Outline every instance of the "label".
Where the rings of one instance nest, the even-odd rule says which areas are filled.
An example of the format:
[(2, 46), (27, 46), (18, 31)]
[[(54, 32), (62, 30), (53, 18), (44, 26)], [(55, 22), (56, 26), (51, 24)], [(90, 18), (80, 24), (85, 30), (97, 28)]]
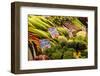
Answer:
[(40, 47), (43, 48), (50, 48), (51, 47), (50, 42), (49, 40), (45, 39), (41, 39), (40, 42)]
[(49, 28), (48, 30), (52, 37), (53, 38), (57, 38), (59, 35), (58, 30), (57, 32), (56, 28), (52, 27), (53, 28)]

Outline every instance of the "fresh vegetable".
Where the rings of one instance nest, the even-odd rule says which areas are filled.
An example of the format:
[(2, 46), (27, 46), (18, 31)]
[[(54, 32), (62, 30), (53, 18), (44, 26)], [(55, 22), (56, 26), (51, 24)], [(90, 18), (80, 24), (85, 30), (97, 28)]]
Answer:
[(79, 21), (77, 17), (73, 17), (69, 16), (67, 17), (68, 19), (69, 20), (76, 26), (80, 29), (82, 29), (82, 26), (84, 26), (84, 24), (82, 24), (80, 20)]
[(30, 27), (29, 26), (28, 31), (33, 33), (39, 37), (40, 38), (50, 38), (50, 34), (49, 33), (38, 29), (34, 29)]
[(30, 23), (36, 27), (38, 29), (45, 30), (46, 32), (48, 28), (41, 23), (36, 20), (35, 18), (33, 19), (34, 18), (30, 18), (28, 19)]
[(68, 34), (68, 30), (64, 29), (66, 28), (61, 27), (57, 27), (57, 29), (60, 35), (66, 36), (67, 38)]
[(64, 51), (63, 59), (73, 59), (74, 57), (73, 56), (73, 52), (71, 51), (66, 51), (65, 53)]
[(61, 42), (67, 42), (67, 38), (64, 36), (58, 36), (58, 40)]
[(84, 31), (79, 31), (76, 35), (78, 38), (80, 36), (84, 38), (86, 37), (86, 32)]
[(62, 53), (59, 51), (57, 51), (51, 54), (51, 59), (61, 59)]

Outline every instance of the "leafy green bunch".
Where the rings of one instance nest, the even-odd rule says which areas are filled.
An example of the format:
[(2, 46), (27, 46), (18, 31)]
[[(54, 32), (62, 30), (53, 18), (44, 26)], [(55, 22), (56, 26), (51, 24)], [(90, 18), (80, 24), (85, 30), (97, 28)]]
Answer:
[(56, 45), (52, 47), (45, 50), (44, 49), (44, 54), (48, 55), (49, 57), (49, 59), (73, 59), (74, 57), (73, 56), (73, 52), (78, 52), (78, 51), (82, 52), (82, 58), (83, 58), (87, 57), (87, 51), (85, 51), (87, 48), (87, 44), (85, 43), (87, 42), (74, 40), (70, 42), (67, 41), (67, 42), (62, 41), (60, 42)]
[(46, 18), (53, 23), (58, 26), (62, 26), (67, 20), (68, 22), (67, 16), (50, 16)]

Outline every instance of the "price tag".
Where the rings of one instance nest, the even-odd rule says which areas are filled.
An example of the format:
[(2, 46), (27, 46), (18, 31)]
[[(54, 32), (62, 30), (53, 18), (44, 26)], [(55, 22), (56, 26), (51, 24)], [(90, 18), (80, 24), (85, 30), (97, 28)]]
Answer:
[(48, 30), (52, 37), (53, 38), (57, 38), (59, 35), (58, 30), (57, 32), (56, 28), (52, 27), (53, 28), (49, 28)]
[(45, 39), (41, 39), (40, 42), (40, 47), (43, 48), (50, 48), (51, 47), (50, 42), (49, 40)]

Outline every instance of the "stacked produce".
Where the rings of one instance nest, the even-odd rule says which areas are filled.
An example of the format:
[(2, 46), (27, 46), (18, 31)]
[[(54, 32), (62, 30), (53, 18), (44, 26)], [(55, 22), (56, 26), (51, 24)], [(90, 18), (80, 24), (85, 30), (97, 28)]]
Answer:
[(87, 35), (87, 30), (84, 30), (88, 28), (86, 26), (84, 22), (84, 20), (82, 23), (82, 19), (78, 17), (62, 16), (39, 16), (29, 15), (28, 18), (28, 37), (29, 37), (28, 39), (29, 47), (31, 51), (33, 58), (33, 60), (45, 60), (62, 59), (73, 59), (82, 58), (86, 58), (88, 57), (87, 44), (88, 46)]

